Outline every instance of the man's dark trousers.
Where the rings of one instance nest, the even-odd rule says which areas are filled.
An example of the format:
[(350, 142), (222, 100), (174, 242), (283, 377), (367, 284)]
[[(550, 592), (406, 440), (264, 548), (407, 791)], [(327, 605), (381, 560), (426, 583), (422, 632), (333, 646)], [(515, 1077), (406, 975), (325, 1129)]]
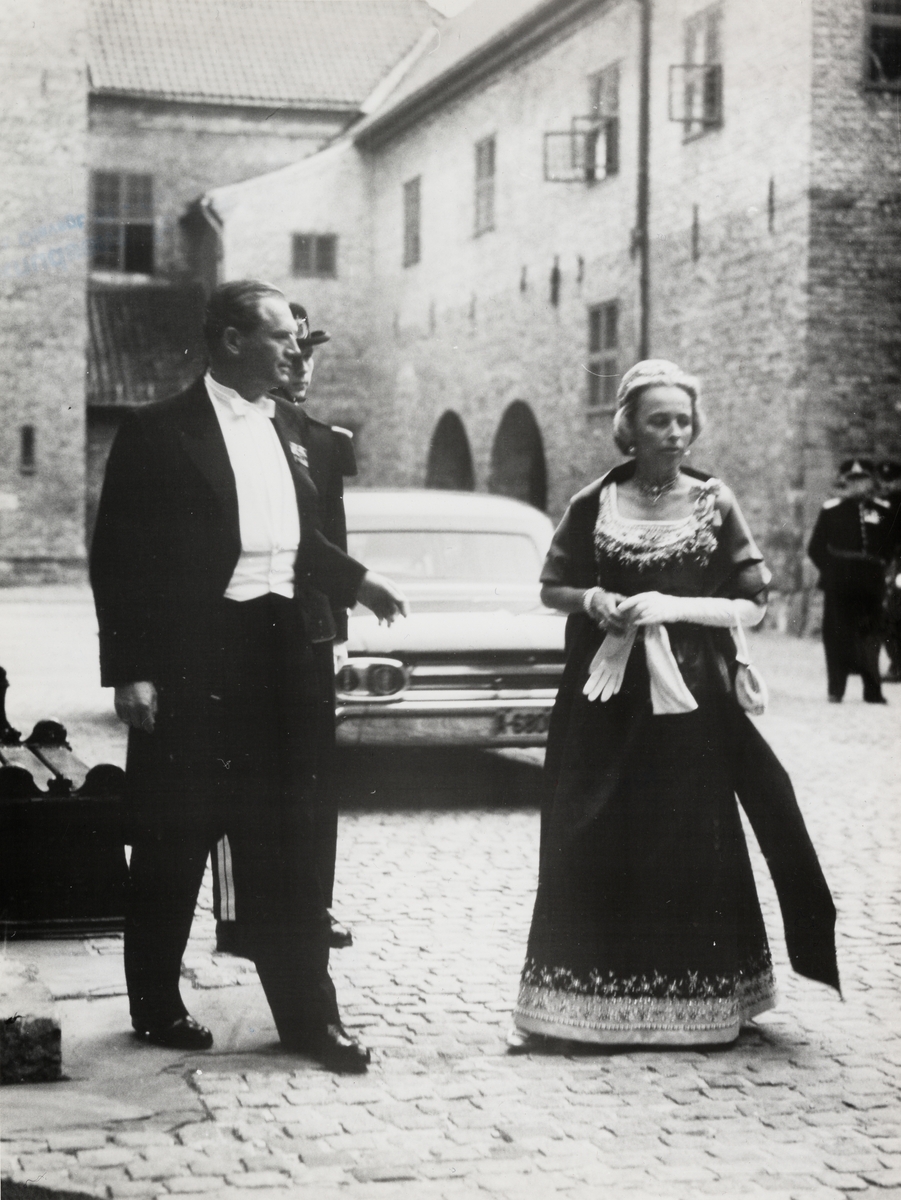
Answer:
[[(208, 695), (197, 700), (209, 706), (213, 764), (209, 776), (209, 804), (189, 807), (179, 829), (146, 827), (134, 835), (130, 872), (130, 892), (125, 935), (125, 966), (134, 1027), (141, 1029), (164, 1026), (186, 1014), (178, 989), (180, 967), (208, 854), (218, 837), (229, 836), (237, 915), (242, 943), (255, 964), (282, 1041), (302, 1043), (306, 1034), (339, 1021), (334, 989), (328, 974), (328, 927), (316, 859), (312, 803), (315, 782), (309, 724), (317, 687), (314, 652), (307, 639), (300, 610), (287, 599), (272, 594), (244, 602), (222, 600)], [(160, 699), (159, 732), (170, 717), (163, 694)]]

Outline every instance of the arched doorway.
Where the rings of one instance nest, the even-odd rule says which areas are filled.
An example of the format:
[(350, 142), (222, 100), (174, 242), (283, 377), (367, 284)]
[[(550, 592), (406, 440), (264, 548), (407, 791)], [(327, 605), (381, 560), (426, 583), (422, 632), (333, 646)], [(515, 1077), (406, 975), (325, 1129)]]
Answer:
[(434, 430), (429, 450), (426, 474), (426, 487), (450, 490), (474, 490), (474, 470), (468, 438), (463, 424), (457, 413), (449, 410), (443, 414)]
[(524, 501), (543, 511), (547, 503), (547, 473), (541, 433), (531, 409), (524, 401), (516, 400), (508, 406), (499, 424), (492, 448), (490, 491)]

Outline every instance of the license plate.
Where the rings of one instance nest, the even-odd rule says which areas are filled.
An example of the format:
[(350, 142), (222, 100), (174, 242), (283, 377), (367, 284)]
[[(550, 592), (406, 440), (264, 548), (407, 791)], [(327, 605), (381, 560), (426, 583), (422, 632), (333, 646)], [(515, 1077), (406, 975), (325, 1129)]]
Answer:
[(496, 713), (493, 733), (495, 737), (532, 737), (546, 734), (549, 727), (550, 713), (546, 711), (538, 711), (531, 709), (512, 709)]

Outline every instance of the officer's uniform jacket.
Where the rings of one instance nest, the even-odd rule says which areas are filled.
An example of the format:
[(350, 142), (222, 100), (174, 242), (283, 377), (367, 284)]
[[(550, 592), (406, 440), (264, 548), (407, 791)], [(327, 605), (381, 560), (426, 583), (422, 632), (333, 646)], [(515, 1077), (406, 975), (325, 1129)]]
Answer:
[[(343, 498), (344, 478), (357, 475), (357, 467), (351, 432), (338, 427), (327, 425), (311, 416), (297, 403), (294, 408), (300, 440), (306, 452), (305, 465), (316, 487), (319, 499), (319, 512), (323, 533), (330, 542), (347, 552), (347, 533)], [(333, 637), (340, 641), (347, 640), (347, 609), (330, 606), (331, 623), (334, 627)]]
[(820, 587), (828, 591), (835, 590), (839, 585), (836, 560), (831, 551), (842, 555), (869, 555), (888, 562), (899, 537), (893, 518), (892, 502), (880, 497), (862, 498), (834, 498), (826, 501), (819, 514), (808, 547), (808, 555), (820, 571)]

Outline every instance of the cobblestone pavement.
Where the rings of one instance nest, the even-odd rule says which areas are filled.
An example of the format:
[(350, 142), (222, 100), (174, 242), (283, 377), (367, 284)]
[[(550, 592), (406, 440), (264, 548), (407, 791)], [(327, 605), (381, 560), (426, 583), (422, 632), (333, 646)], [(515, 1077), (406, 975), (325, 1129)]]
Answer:
[[(82, 1194), (116, 1197), (203, 1193), (226, 1197), (395, 1198), (677, 1197), (901, 1197), (901, 1020), (898, 994), (901, 978), (898, 687), (888, 687), (890, 707), (864, 706), (853, 679), (845, 705), (827, 706), (820, 646), (765, 633), (751, 646), (772, 687), (771, 711), (759, 724), (789, 769), (839, 908), (839, 952), (845, 1000), (789, 971), (772, 887), (756, 850), (754, 863), (776, 962), (781, 1002), (726, 1050), (552, 1053), (510, 1058), (503, 1047), (528, 928), (536, 876), (538, 817), (530, 798), (535, 769), (524, 760), (356, 761), (345, 773), (336, 910), (354, 929), (356, 945), (333, 956), (333, 971), (346, 1020), (375, 1050), (367, 1077), (333, 1077), (307, 1060), (282, 1054), (250, 964), (214, 953), (208, 887), (186, 958), (184, 990), (190, 1009), (216, 1026), (216, 1049), (193, 1057), (134, 1045), (128, 1037), (118, 938), (8, 946), (2, 959), (4, 1010), (56, 1012), (62, 1020), (67, 1083), (2, 1089), (5, 1185), (26, 1181)], [(74, 704), (68, 711), (84, 757), (94, 761), (122, 753), (119, 731)], [(27, 629), (41, 618), (0, 597), (0, 622)], [(29, 688), (23, 669), (21, 704), (49, 716), (36, 670)], [(79, 694), (67, 672), (82, 670), (77, 653), (59, 677), (63, 695)], [(73, 597), (63, 628), (91, 625)], [(0, 653), (16, 688), (13, 662), (27, 657), (19, 642), (14, 654)], [(12, 690), (9, 715), (20, 716)]]

